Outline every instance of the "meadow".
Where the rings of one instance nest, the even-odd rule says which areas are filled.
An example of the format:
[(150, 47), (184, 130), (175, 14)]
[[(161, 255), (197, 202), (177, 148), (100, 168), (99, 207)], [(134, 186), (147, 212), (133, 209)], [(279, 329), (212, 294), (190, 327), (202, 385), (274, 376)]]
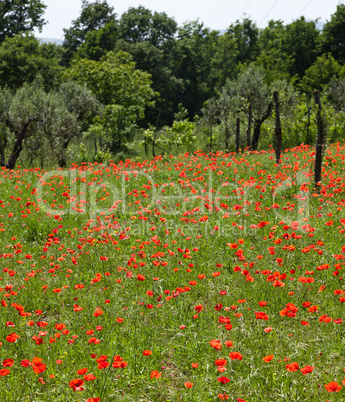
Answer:
[(65, 169), (49, 170), (16, 168), (0, 170), (0, 344), (0, 401), (200, 401), (345, 401), (344, 303), (345, 293), (343, 275), (345, 252), (345, 144), (330, 144), (325, 152), (320, 189), (315, 190), (313, 179), (314, 148), (304, 145), (284, 151), (280, 165), (276, 165), (274, 150), (233, 154), (196, 152), (179, 156), (165, 156), (141, 162), (128, 160), (115, 164), (84, 163)]

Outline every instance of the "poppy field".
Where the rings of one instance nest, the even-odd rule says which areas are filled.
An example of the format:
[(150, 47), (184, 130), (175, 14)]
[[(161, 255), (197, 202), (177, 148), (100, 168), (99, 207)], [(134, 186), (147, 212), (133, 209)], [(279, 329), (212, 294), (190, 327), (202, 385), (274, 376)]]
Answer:
[(345, 401), (345, 290), (343, 276), (345, 253), (345, 144), (337, 143), (327, 146), (324, 157), (321, 186), (315, 190), (313, 179), (314, 148), (304, 145), (284, 151), (280, 165), (275, 164), (274, 150), (233, 154), (196, 152), (179, 156), (165, 156), (141, 162), (125, 161), (106, 165), (86, 163), (52, 171), (21, 168), (0, 170), (0, 401), (7, 401), (217, 401)]

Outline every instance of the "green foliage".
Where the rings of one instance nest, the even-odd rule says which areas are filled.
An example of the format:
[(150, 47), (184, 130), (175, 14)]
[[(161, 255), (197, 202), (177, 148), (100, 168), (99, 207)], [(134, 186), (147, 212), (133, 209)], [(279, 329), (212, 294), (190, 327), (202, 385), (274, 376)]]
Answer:
[(322, 49), (325, 53), (330, 52), (339, 63), (343, 64), (345, 61), (345, 51), (344, 47), (345, 39), (345, 32), (344, 28), (345, 20), (345, 4), (338, 4), (337, 6), (336, 13), (332, 14), (331, 18), (325, 25), (323, 29), (322, 36)]
[(97, 0), (93, 2), (89, 2), (88, 0), (82, 0), (82, 7), (80, 16), (75, 20), (72, 21), (72, 26), (68, 29), (64, 29), (65, 38), (63, 45), (66, 50), (64, 60), (67, 65), (73, 57), (74, 54), (85, 40), (88, 33), (90, 32), (97, 31), (103, 28), (109, 23), (114, 23), (116, 16), (113, 11), (114, 11), (113, 7), (108, 4), (106, 0)]
[(137, 128), (136, 121), (136, 112), (135, 108), (129, 107), (127, 108), (121, 105), (114, 104), (105, 106), (100, 115), (94, 119), (94, 124), (89, 129), (85, 136), (102, 138), (105, 148), (115, 154), (124, 149), (127, 143), (133, 140)]
[(4, 40), (0, 46), (0, 87), (7, 86), (14, 90), (19, 88), (26, 82), (33, 82), (37, 75), (41, 76), (43, 80), (43, 84), (46, 89), (51, 89), (56, 88), (61, 81), (62, 77), (62, 69), (59, 63), (61, 54), (57, 46), (53, 44), (42, 44), (32, 35), (17, 35), (12, 38), (9, 37)]
[(0, 7), (0, 43), (4, 41), (6, 37), (7, 39), (23, 32), (31, 31), (35, 28), (41, 30), (45, 22), (42, 16), (47, 6), (40, 0), (1, 0)]
[(71, 68), (65, 72), (65, 76), (74, 80), (81, 84), (86, 84), (89, 88), (103, 105), (120, 105), (126, 108), (131, 108), (131, 114), (133, 111), (138, 119), (144, 118), (144, 111), (146, 106), (152, 105), (152, 99), (155, 94), (151, 87), (151, 80), (149, 74), (136, 69), (131, 57), (128, 53), (122, 52), (115, 53), (110, 51), (106, 56), (102, 57), (100, 61), (96, 61), (84, 59), (73, 61)]
[(338, 73), (339, 73), (341, 68), (338, 62), (329, 54), (323, 54), (322, 56), (318, 57), (314, 64), (306, 71), (304, 76), (299, 85), (304, 92), (310, 93), (316, 90), (322, 91), (327, 88), (328, 84), (331, 82), (332, 78), (337, 77)]
[(96, 109), (97, 104), (94, 98), (86, 88), (82, 88), (72, 81), (62, 84), (58, 91), (45, 92), (41, 80), (37, 79), (32, 84), (26, 83), (12, 95), (7, 89), (0, 90), (0, 127), (1, 139), (0, 148), (1, 162), (5, 165), (5, 156), (7, 152), (8, 159), (6, 166), (13, 168), (24, 147), (27, 158), (30, 162), (37, 158), (43, 163), (45, 157), (54, 156), (60, 166), (66, 166), (66, 152), (70, 142), (81, 133), (81, 125), (87, 124), (87, 120)]

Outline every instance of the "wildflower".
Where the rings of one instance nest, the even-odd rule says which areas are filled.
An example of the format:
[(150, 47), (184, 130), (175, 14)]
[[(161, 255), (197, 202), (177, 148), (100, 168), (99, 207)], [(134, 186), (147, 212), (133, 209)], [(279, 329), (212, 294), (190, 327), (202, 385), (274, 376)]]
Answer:
[(314, 366), (306, 365), (308, 366), (306, 366), (300, 370), (303, 375), (305, 375), (312, 372), (314, 370)]
[(223, 377), (220, 377), (216, 380), (222, 384), (226, 384), (231, 381), (230, 380), (230, 379), (226, 377), (222, 376)]
[(342, 386), (336, 382), (334, 381), (331, 382), (325, 385), (326, 390), (329, 392), (339, 392), (341, 390)]
[(292, 372), (298, 371), (299, 369), (299, 364), (296, 362), (292, 362), (294, 363), (287, 364), (286, 367), (287, 371)]
[(231, 360), (236, 360), (236, 359), (240, 361), (244, 358), (243, 357), (241, 353), (237, 352), (233, 352), (229, 353), (229, 358), (230, 356)]
[(79, 379), (74, 379), (69, 383), (69, 387), (73, 389), (74, 392), (78, 391), (82, 391), (86, 388), (83, 388), (84, 382), (83, 380)]
[(155, 378), (158, 379), (160, 378), (162, 373), (158, 372), (158, 370), (153, 370), (155, 371), (151, 371), (151, 379)]

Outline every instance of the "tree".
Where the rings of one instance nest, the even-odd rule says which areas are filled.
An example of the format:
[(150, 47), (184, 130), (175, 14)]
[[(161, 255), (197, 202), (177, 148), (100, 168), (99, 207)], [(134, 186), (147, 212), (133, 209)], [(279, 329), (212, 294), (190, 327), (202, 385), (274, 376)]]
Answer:
[[(81, 128), (88, 118), (95, 110), (96, 102), (89, 91), (79, 86), (75, 83), (64, 83), (58, 91), (45, 92), (40, 77), (32, 83), (26, 83), (12, 95), (8, 89), (0, 90), (0, 148), (1, 164), (12, 170), (24, 148), (34, 154), (29, 156), (32, 161), (48, 144), (61, 167), (66, 166), (66, 150), (72, 140), (81, 133)], [(9, 157), (5, 163), (6, 152)]]
[(65, 72), (65, 76), (72, 79), (81, 84), (86, 84), (102, 105), (111, 105), (115, 104), (120, 105), (126, 108), (131, 108), (135, 113), (137, 120), (144, 117), (145, 107), (153, 104), (152, 99), (155, 94), (151, 87), (151, 79), (149, 74), (136, 69), (131, 57), (128, 53), (122, 52), (110, 52), (98, 62), (91, 60), (83, 59), (74, 61), (70, 69)]
[(6, 37), (12, 37), (20, 33), (31, 31), (37, 27), (40, 31), (45, 23), (44, 19), (41, 17), (44, 13), (46, 6), (41, 0), (2, 0), (0, 4), (0, 43), (4, 41)]
[[(255, 150), (257, 149), (262, 123), (272, 114), (273, 104), (270, 100), (268, 89), (264, 79), (264, 72), (261, 68), (257, 67), (252, 63), (248, 68), (243, 71), (238, 77), (239, 95), (243, 98), (244, 102), (242, 108), (248, 114), (247, 137), (247, 147), (250, 147)], [(253, 120), (254, 122), (254, 131), (252, 139), (251, 137), (251, 131)]]
[(7, 86), (14, 90), (19, 88), (26, 82), (33, 82), (38, 75), (42, 76), (44, 86), (46, 90), (56, 88), (61, 81), (62, 77), (62, 68), (59, 63), (61, 54), (58, 46), (51, 44), (41, 44), (31, 33), (24, 36), (18, 35), (12, 38), (6, 38), (0, 46), (0, 87)]
[(118, 40), (118, 23), (116, 20), (112, 20), (103, 27), (98, 30), (88, 31), (85, 36), (85, 40), (79, 47), (76, 54), (76, 58), (84, 58), (96, 61), (98, 61), (110, 51), (112, 51), (116, 48), (116, 44)]
[(215, 85), (216, 83), (212, 74), (213, 70), (212, 59), (216, 51), (217, 47), (219, 33), (216, 31), (211, 31), (198, 21), (192, 21), (184, 24), (178, 31), (176, 46), (172, 52), (172, 70), (178, 79), (182, 80), (182, 87), (178, 95), (177, 105), (181, 103), (188, 109), (190, 118), (199, 114), (206, 100), (215, 95)]
[(44, 132), (49, 142), (51, 148), (56, 157), (60, 167), (66, 167), (66, 152), (71, 142), (85, 130), (87, 129), (99, 108), (99, 104), (94, 96), (87, 88), (72, 81), (69, 81), (62, 84), (56, 92), (51, 92), (47, 94), (47, 103), (50, 107), (46, 107), (47, 115), (42, 118), (44, 125)]
[(321, 91), (326, 88), (331, 81), (333, 77), (337, 77), (337, 76), (341, 69), (341, 67), (337, 61), (329, 54), (323, 54), (322, 56), (318, 57), (314, 64), (306, 71), (304, 76), (299, 85), (303, 91), (307, 93), (311, 93), (316, 90)]
[(80, 16), (75, 20), (72, 21), (72, 26), (68, 29), (64, 29), (65, 36), (63, 45), (66, 51), (64, 59), (65, 64), (69, 64), (70, 60), (72, 59), (74, 54), (82, 43), (84, 43), (86, 36), (88, 32), (97, 31), (104, 27), (109, 23), (115, 21), (116, 15), (112, 6), (108, 5), (107, 0), (97, 0), (91, 4), (88, 0), (82, 0), (82, 8)]
[(331, 20), (327, 22), (324, 26), (322, 34), (322, 47), (324, 52), (330, 52), (338, 62), (343, 64), (345, 61), (345, 32), (344, 28), (345, 20), (345, 4), (339, 4), (337, 7), (336, 12), (331, 16)]
[(293, 63), (293, 56), (287, 53), (286, 47), (284, 44), (286, 33), (286, 28), (280, 20), (276, 21), (270, 21), (267, 27), (260, 31), (259, 39), (260, 53), (255, 62), (255, 65), (260, 66), (265, 70), (265, 80), (268, 85), (277, 80), (289, 80)]
[(162, 13), (154, 12), (141, 6), (137, 7), (138, 8), (130, 7), (121, 17), (119, 24), (119, 37), (127, 42), (132, 43), (147, 42), (158, 48), (163, 48), (168, 40), (169, 42), (174, 36), (177, 30), (177, 24), (174, 19), (168, 17), (166, 13)]
[(230, 122), (233, 117), (236, 113), (240, 107), (240, 102), (238, 86), (236, 81), (232, 81), (228, 80), (225, 85), (218, 93), (218, 98), (217, 105), (219, 112), (219, 120), (223, 123), (225, 131), (225, 148), (228, 153), (229, 151), (229, 140)]
[(245, 18), (241, 21), (237, 20), (235, 24), (231, 24), (227, 31), (229, 37), (234, 39), (236, 43), (237, 55), (237, 63), (245, 64), (249, 64), (255, 60), (259, 54), (259, 30), (254, 22), (247, 18)]
[(299, 18), (286, 26), (285, 37), (283, 38), (284, 44), (284, 51), (292, 57), (292, 65), (290, 71), (291, 78), (296, 75), (300, 79), (302, 78), (305, 72), (315, 61), (319, 52), (319, 47), (320, 33), (317, 29), (314, 21), (306, 21), (304, 17)]

